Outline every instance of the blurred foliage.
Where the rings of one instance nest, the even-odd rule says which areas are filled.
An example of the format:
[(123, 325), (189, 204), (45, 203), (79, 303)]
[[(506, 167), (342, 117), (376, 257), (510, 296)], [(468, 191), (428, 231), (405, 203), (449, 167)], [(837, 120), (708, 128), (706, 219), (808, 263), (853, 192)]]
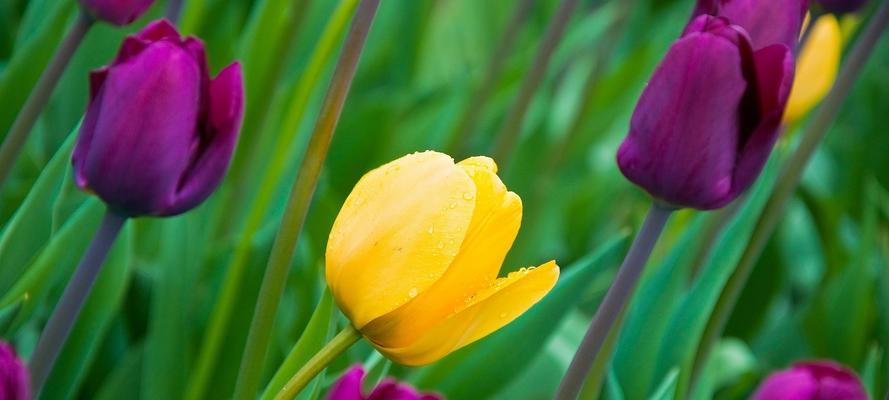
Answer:
[[(720, 214), (684, 211), (673, 218), (629, 307), (602, 390), (603, 399), (671, 398), (677, 387), (697, 398), (739, 399), (747, 396), (764, 374), (803, 358), (833, 358), (862, 373), (871, 393), (880, 396), (889, 384), (889, 257), (889, 141), (884, 122), (889, 96), (889, 40), (882, 40), (825, 142), (812, 161), (796, 196), (751, 277), (725, 333), (697, 376), (690, 370), (701, 330), (748, 236), (784, 157), (793, 150), (805, 121), (787, 131), (763, 177), (720, 232), (706, 230)], [(221, 189), (201, 208), (179, 218), (135, 220), (119, 240), (42, 398), (181, 398), (189, 387), (197, 355), (233, 249), (240, 239), (250, 240), (248, 265), (207, 397), (224, 398), (230, 395), (266, 257), (337, 52), (326, 57), (295, 132), (281, 132), (295, 89), (338, 2), (301, 0), (186, 0), (182, 29), (206, 41), (213, 71), (239, 57), (245, 63), (249, 93), (247, 123), (234, 167)], [(510, 160), (500, 160), (504, 182), (524, 199), (524, 225), (504, 268), (508, 271), (554, 258), (566, 269), (556, 292), (513, 325), (431, 366), (415, 369), (375, 361), (378, 369), (455, 398), (545, 399), (551, 396), (624, 252), (623, 240), (641, 223), (649, 199), (623, 179), (613, 160), (636, 100), (653, 68), (685, 24), (692, 0), (582, 0), (524, 120), (518, 148)], [(311, 349), (343, 319), (334, 311), (314, 312), (323, 295), (323, 248), (334, 217), (354, 183), (368, 170), (411, 151), (446, 148), (459, 120), (478, 91), (518, 1), (436, 0), (385, 0), (380, 8), (319, 184), (279, 313), (263, 381), (269, 382), (296, 343)], [(27, 356), (101, 216), (101, 205), (72, 186), (68, 164), (72, 138), (87, 101), (87, 73), (111, 60), (122, 37), (164, 13), (163, 0), (143, 19), (124, 30), (101, 25), (91, 31), (58, 85), (0, 199), (0, 334)], [(0, 131), (3, 135), (77, 11), (73, 0), (7, 0), (0, 3)], [(558, 1), (533, 1), (466, 145), (471, 154), (488, 154)], [(295, 134), (283, 176), (266, 189), (275, 194), (258, 232), (242, 239), (240, 231), (276, 137)], [(380, 359), (363, 343), (346, 353), (316, 385), (315, 396), (342, 369), (355, 362)]]

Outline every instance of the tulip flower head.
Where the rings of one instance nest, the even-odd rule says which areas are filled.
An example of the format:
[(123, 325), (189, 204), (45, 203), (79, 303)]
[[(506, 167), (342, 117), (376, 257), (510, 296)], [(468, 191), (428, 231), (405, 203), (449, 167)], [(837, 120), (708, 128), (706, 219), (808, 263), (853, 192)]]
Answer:
[(500, 267), (517, 234), (521, 222), (522, 206), (519, 196), (507, 189), (496, 174), (497, 166), (488, 157), (473, 157), (455, 164), (449, 156), (434, 151), (406, 155), (368, 173), (357, 184), (346, 200), (332, 228), (326, 251), (326, 277), (336, 302), (355, 328), (380, 351), (394, 361), (409, 365), (420, 365), (432, 362), (495, 331), (519, 316), (544, 296), (555, 284), (560, 271), (553, 260), (535, 268), (522, 269), (498, 279)]
[(121, 26), (128, 25), (138, 19), (142, 14), (148, 10), (155, 0), (79, 0), (81, 7), (92, 17), (110, 24)]
[(389, 378), (385, 379), (376, 386), (369, 395), (365, 396), (363, 393), (362, 388), (365, 375), (365, 369), (360, 365), (355, 365), (345, 372), (332, 386), (327, 396), (327, 400), (440, 400), (443, 398), (435, 394), (421, 393), (407, 384), (400, 383), (393, 379)]
[(241, 67), (237, 62), (225, 68), (212, 80), (209, 75), (203, 44), (195, 38), (182, 38), (171, 24), (163, 20), (151, 24), (142, 31), (125, 39), (118, 55), (112, 64), (92, 73), (90, 101), (72, 158), (76, 182), (79, 187), (94, 193), (116, 212), (124, 216), (167, 216), (182, 213), (198, 205), (210, 195), (221, 182), (233, 153), (242, 121), (244, 98)]
[(831, 88), (838, 72), (842, 49), (842, 32), (839, 23), (834, 15), (826, 14), (817, 19), (800, 52), (796, 70), (796, 75), (784, 118), (786, 123), (793, 123), (805, 116), (827, 93)]
[(15, 351), (11, 346), (4, 342), (0, 341), (0, 399), (7, 400), (30, 400), (30, 395), (29, 376), (25, 365), (18, 357)]
[(621, 145), (617, 156), (618, 166), (628, 179), (643, 188), (658, 201), (673, 207), (688, 207), (706, 210), (720, 208), (732, 201), (752, 184), (762, 169), (779, 134), (779, 129), (794, 76), (794, 45), (805, 9), (805, 1), (739, 0), (699, 1), (694, 17), (680, 38), (671, 47), (645, 88), (632, 117), (628, 136)]
[(867, 4), (867, 0), (818, 0), (818, 2), (825, 11), (836, 14), (841, 14), (852, 13), (857, 11)]
[(855, 373), (831, 361), (815, 361), (795, 364), (791, 368), (773, 373), (763, 381), (751, 399), (755, 400), (867, 400), (868, 397), (864, 388)]

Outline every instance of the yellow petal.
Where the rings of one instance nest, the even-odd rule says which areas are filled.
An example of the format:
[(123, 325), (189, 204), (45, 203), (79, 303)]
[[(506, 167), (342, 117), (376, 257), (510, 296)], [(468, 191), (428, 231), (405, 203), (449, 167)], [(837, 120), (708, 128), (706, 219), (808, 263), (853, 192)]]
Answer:
[(475, 185), (462, 168), (456, 166), (450, 156), (432, 151), (408, 155), (369, 172), (358, 182), (339, 213), (330, 234), (326, 255), (326, 278), (339, 307), (359, 330), (368, 322), (395, 309), (421, 293), (438, 280), (453, 261), (463, 241), (472, 219), (476, 195)]
[(384, 347), (372, 342), (381, 352), (394, 361), (407, 365), (421, 365), (431, 363), (460, 348), (488, 335), (512, 321), (530, 308), (552, 289), (558, 278), (559, 270), (553, 260), (537, 268), (518, 271), (498, 280), (488, 288), (480, 292), (468, 302), (468, 307), (462, 311), (453, 315), (440, 323), (413, 344), (402, 347)]
[(784, 119), (786, 123), (793, 123), (806, 115), (826, 94), (831, 88), (836, 77), (841, 55), (842, 35), (838, 21), (832, 14), (827, 14), (818, 18), (799, 55), (794, 83), (785, 113)]
[(503, 261), (517, 234), (521, 223), (522, 209), (521, 199), (514, 193), (508, 191), (490, 166), (464, 162), (457, 164), (468, 172), (474, 181), (477, 189), (478, 197), (471, 225), (459, 253), (444, 275), (427, 290), (406, 304), (366, 325), (362, 330), (363, 334), (378, 344), (389, 347), (408, 346), (447, 317), (467, 307), (466, 300), (495, 281)]

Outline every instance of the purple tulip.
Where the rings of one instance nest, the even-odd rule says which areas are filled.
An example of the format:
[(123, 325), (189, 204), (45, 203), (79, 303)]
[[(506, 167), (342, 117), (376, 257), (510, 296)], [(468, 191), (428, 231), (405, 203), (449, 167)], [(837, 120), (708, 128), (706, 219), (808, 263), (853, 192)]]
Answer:
[(824, 10), (836, 14), (842, 14), (851, 13), (857, 11), (867, 3), (867, 0), (819, 0), (818, 2)]
[(197, 206), (215, 190), (225, 173), (235, 147), (242, 120), (244, 100), (241, 66), (236, 62), (222, 70), (215, 79), (210, 79), (203, 44), (193, 37), (182, 39), (172, 25), (162, 20), (149, 25), (141, 32), (125, 39), (118, 55), (112, 64), (92, 73), (90, 101), (72, 158), (76, 180), (79, 187), (96, 194), (115, 212), (130, 217), (145, 215), (166, 216), (179, 214)]
[(30, 396), (29, 377), (28, 372), (24, 364), (18, 357), (15, 351), (11, 346), (4, 342), (0, 341), (0, 399), (5, 400), (30, 400)]
[(698, 0), (692, 16), (692, 20), (703, 14), (725, 17), (734, 24), (743, 28), (750, 36), (754, 50), (758, 50), (764, 47), (780, 43), (791, 49), (795, 49), (808, 6), (807, 0)]
[(791, 368), (773, 373), (763, 381), (753, 396), (753, 400), (868, 400), (866, 392), (855, 373), (831, 361), (813, 361), (794, 364)]
[(757, 51), (747, 31), (727, 18), (704, 14), (697, 17), (691, 22), (679, 40), (673, 44), (650, 80), (641, 97), (632, 116), (629, 134), (620, 147), (617, 157), (619, 168), (628, 179), (646, 190), (656, 199), (672, 206), (705, 209), (719, 208), (729, 203), (753, 183), (764, 165), (779, 134), (779, 127), (793, 80), (794, 66), (793, 52), (785, 43), (759, 44)]
[(148, 10), (155, 0), (79, 0), (82, 8), (92, 17), (117, 26), (124, 26), (131, 23), (141, 16), (144, 12)]
[(327, 397), (328, 400), (438, 400), (443, 398), (438, 395), (432, 394), (420, 393), (408, 385), (400, 383), (390, 378), (385, 379), (378, 385), (373, 390), (370, 395), (366, 396), (362, 394), (362, 385), (365, 375), (365, 371), (361, 365), (355, 365), (343, 374), (332, 386)]

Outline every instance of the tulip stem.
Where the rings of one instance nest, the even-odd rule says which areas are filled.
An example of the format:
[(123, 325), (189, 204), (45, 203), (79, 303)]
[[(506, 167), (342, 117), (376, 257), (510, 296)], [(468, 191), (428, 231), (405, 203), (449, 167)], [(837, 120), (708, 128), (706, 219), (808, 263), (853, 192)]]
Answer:
[(329, 342), (302, 367), (296, 373), (282, 388), (274, 398), (274, 400), (288, 400), (293, 399), (331, 362), (361, 338), (360, 332), (352, 326), (348, 325)]
[(79, 46), (92, 25), (94, 20), (85, 13), (81, 12), (67, 33), (66, 37), (43, 72), (0, 146), (0, 188), (2, 186), (12, 169), (22, 148), (26, 142), (34, 124), (48, 101), (56, 85), (76, 50)]
[(542, 82), (546, 71), (554, 53), (567, 28), (568, 23), (579, 1), (575, 0), (562, 0), (547, 28), (542, 42), (534, 58), (534, 62), (524, 80), (518, 95), (495, 138), (495, 143), (493, 153), (493, 158), (503, 165), (505, 170), (517, 141), (520, 135), (527, 110), (538, 88)]
[(595, 361), (619, 314), (634, 290), (637, 283), (641, 276), (648, 259), (673, 209), (661, 204), (654, 202), (623, 263), (620, 267), (617, 275), (599, 307), (559, 387), (556, 398), (560, 400), (576, 399), (592, 365)]
[(178, 24), (181, 14), (183, 6), (184, 0), (169, 0), (166, 11), (165, 16), (169, 21), (175, 25)]
[(77, 318), (111, 248), (123, 225), (126, 221), (126, 217), (121, 216), (110, 210), (105, 213), (100, 228), (96, 233), (90, 246), (84, 254), (74, 274), (71, 278), (42, 333), (30, 361), (31, 382), (33, 395), (37, 398)]
[(765, 205), (739, 262), (723, 290), (705, 329), (694, 362), (693, 375), (702, 367), (709, 355), (709, 350), (721, 334), (750, 275), (765, 246), (784, 214), (785, 206), (794, 193), (806, 166), (818, 145), (822, 142), (876, 44), (889, 25), (889, 0), (884, 0), (879, 7), (855, 44), (842, 68), (832, 89), (826, 97), (804, 135), (797, 149), (782, 170), (772, 194)]
[(274, 321), (285, 286), (291, 263), (318, 179), (355, 73), (370, 28), (381, 0), (362, 0), (357, 9), (347, 36), (329, 88), (305, 154), (292, 187), (281, 225), (274, 242), (260, 289), (235, 389), (234, 399), (255, 399), (257, 393)]

